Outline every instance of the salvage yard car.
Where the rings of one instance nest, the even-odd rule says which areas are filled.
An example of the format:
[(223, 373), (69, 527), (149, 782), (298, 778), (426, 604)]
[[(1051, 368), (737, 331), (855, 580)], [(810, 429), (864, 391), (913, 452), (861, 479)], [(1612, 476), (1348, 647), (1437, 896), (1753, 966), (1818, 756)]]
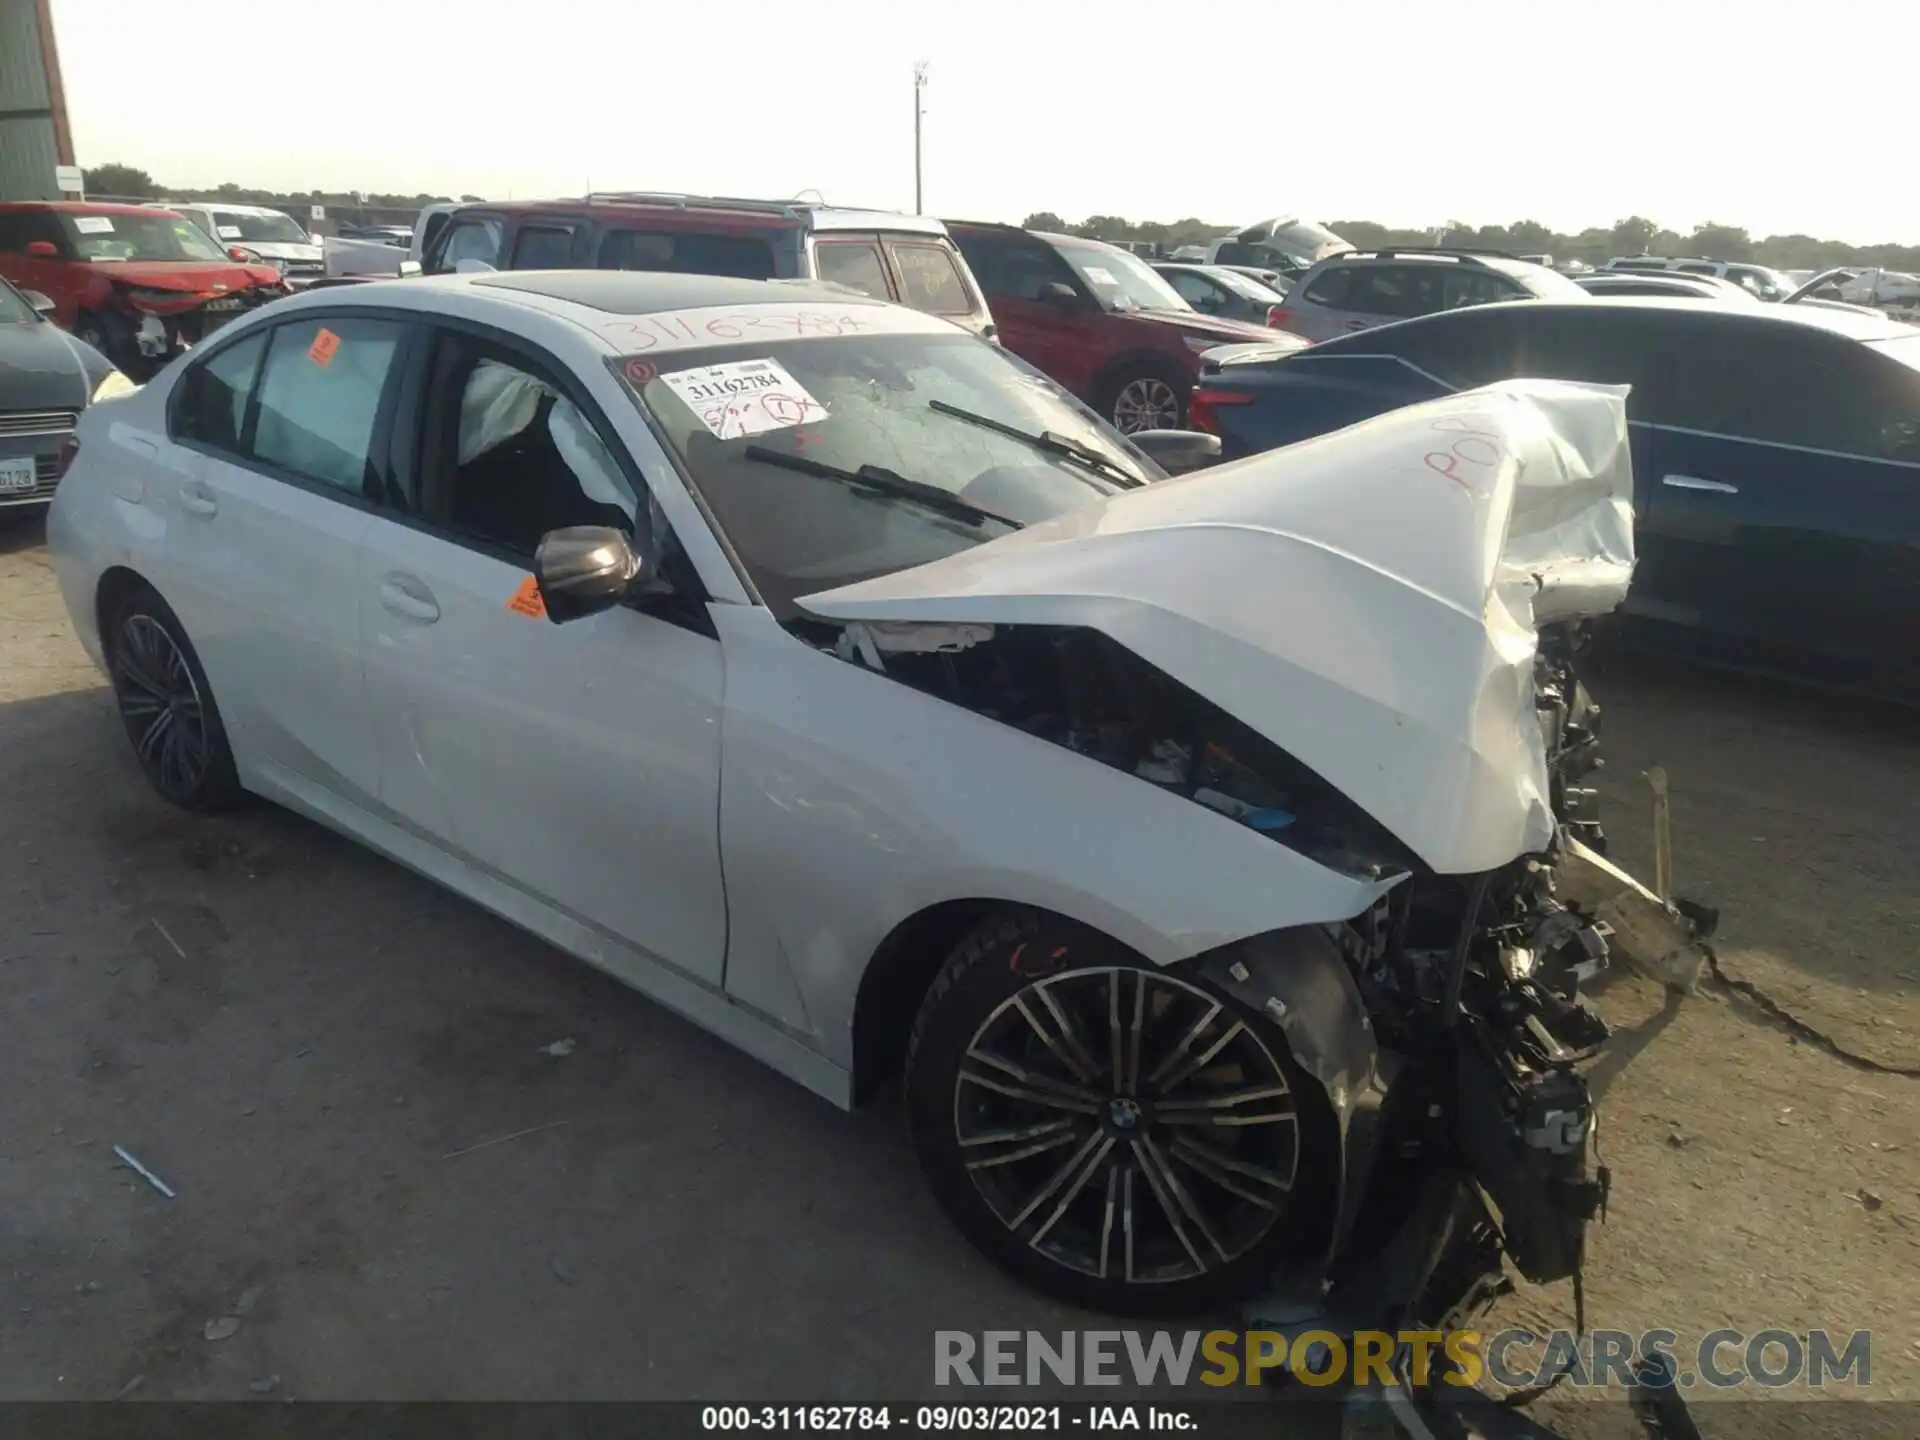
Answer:
[(74, 428), (81, 412), (92, 402), (131, 392), (133, 384), (97, 351), (48, 322), (41, 313), (52, 309), (51, 301), (36, 292), (22, 292), (0, 278), (0, 517), (49, 503), (70, 455)]
[(1198, 312), (1155, 269), (1131, 253), (1100, 241), (981, 222), (950, 221), (948, 227), (993, 307), (1003, 344), (1086, 402), (1122, 432), (1180, 428), (1185, 425), (1187, 394), (1199, 367), (1199, 356), (1214, 346), (1253, 341), (1301, 344), (1262, 325)]
[(1035, 370), (941, 319), (823, 287), (662, 274), (557, 271), (449, 276), (308, 293), (249, 318), (133, 395), (89, 411), (47, 534), (64, 599), (152, 786), (192, 811), (261, 795), (338, 829), (619, 977), (842, 1106), (899, 1077), (921, 1166), (946, 1212), (994, 1261), (1052, 1293), (1114, 1311), (1189, 1311), (1286, 1282), (1317, 1301), (1438, 1314), (1512, 1261), (1537, 1281), (1573, 1274), (1605, 1181), (1589, 1164), (1592, 1107), (1577, 1067), (1606, 1033), (1574, 991), (1606, 958), (1604, 934), (1552, 893), (1564, 836), (1584, 832), (1597, 714), (1574, 673), (1586, 617), (1618, 604), (1632, 569), (1626, 430), (1618, 397), (1574, 386), (1507, 386), (1404, 412), (1316, 446), (1170, 480), (1147, 457), (1164, 439), (1125, 440)]
[(280, 274), (272, 265), (235, 262), (198, 226), (178, 213), (132, 205), (97, 202), (20, 202), (0, 204), (0, 277), (48, 296), (55, 303), (50, 317), (126, 371), (143, 370), (192, 345), (238, 315), (289, 292)]
[(940, 220), (915, 215), (804, 203), (619, 190), (570, 199), (470, 205), (451, 210), (425, 242), (421, 266), (427, 275), (477, 269), (502, 270), (584, 268), (706, 274), (748, 279), (808, 279), (822, 281), (948, 319), (985, 338), (995, 335), (994, 321), (960, 253)]
[(1221, 435), (1229, 459), (1319, 435), (1398, 406), (1520, 375), (1632, 386), (1627, 402), (1639, 479), (1640, 567), (1623, 632), (1636, 642), (1714, 662), (1920, 702), (1920, 330), (1871, 314), (1798, 305), (1589, 298), (1575, 305), (1536, 301), (1436, 314), (1285, 354), (1247, 347), (1211, 355), (1192, 402), (1196, 423)]
[(170, 209), (194, 221), (233, 259), (247, 263), (262, 263), (275, 268), (292, 288), (301, 289), (324, 275), (323, 248), (294, 218), (281, 211), (265, 207), (225, 203), (185, 202), (151, 202), (148, 208)]

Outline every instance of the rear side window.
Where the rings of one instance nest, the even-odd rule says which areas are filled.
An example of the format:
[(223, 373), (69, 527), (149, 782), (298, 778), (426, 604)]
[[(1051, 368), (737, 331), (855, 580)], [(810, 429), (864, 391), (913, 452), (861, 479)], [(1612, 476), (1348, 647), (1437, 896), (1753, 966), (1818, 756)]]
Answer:
[(1439, 315), (1390, 330), (1375, 330), (1321, 347), (1331, 353), (1388, 353), (1399, 357), (1443, 383), (1459, 389), (1467, 389), (1532, 372), (1519, 366), (1522, 343), (1520, 315), (1512, 311), (1475, 312), (1472, 308), (1458, 313)]
[(1371, 315), (1407, 317), (1428, 313), (1439, 306), (1423, 304), (1420, 294), (1422, 276), (1411, 267), (1390, 265), (1368, 265), (1354, 268), (1343, 308)]
[(817, 243), (815, 255), (819, 279), (847, 286), (874, 298), (888, 300), (892, 298), (885, 268), (877, 241), (834, 241)]
[(400, 323), (354, 317), (327, 317), (284, 324), (275, 329), (260, 380), (252, 449), (255, 458), (330, 487), (358, 495), (367, 491), (371, 447), (382, 396), (404, 330)]
[(1526, 291), (1516, 283), (1491, 271), (1464, 267), (1442, 271), (1440, 277), (1440, 294), (1436, 305), (1430, 308), (1452, 309), (1464, 306), (1498, 302), (1526, 297)]
[(1303, 298), (1310, 303), (1334, 309), (1345, 308), (1356, 267), (1347, 266), (1330, 269), (1311, 282), (1303, 292)]
[(1712, 276), (1718, 274), (1716, 265), (1707, 263), (1687, 262), (1671, 267), (1682, 273)]
[(601, 240), (597, 267), (604, 269), (655, 271), (716, 275), (750, 279), (771, 279), (777, 274), (774, 250), (768, 239), (758, 236), (686, 232), (657, 232), (621, 229), (608, 231)]
[(515, 269), (548, 269), (565, 268), (570, 264), (573, 241), (573, 233), (569, 228), (544, 226), (522, 226), (516, 235), (511, 266)]
[(954, 253), (943, 246), (932, 244), (889, 242), (899, 277), (902, 302), (922, 312), (946, 316), (964, 316), (973, 313), (974, 299), (960, 272)]
[(267, 334), (264, 330), (220, 350), (204, 362), (189, 367), (182, 376), (174, 402), (172, 433), (175, 439), (192, 441), (235, 454), (243, 449), (245, 411), (266, 346)]

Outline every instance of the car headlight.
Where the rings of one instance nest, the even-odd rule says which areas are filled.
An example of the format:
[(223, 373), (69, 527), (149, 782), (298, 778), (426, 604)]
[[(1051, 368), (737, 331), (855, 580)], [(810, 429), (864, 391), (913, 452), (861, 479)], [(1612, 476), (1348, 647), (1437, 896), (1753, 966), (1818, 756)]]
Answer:
[(138, 387), (123, 373), (117, 369), (110, 369), (93, 389), (89, 403), (95, 403), (134, 393)]

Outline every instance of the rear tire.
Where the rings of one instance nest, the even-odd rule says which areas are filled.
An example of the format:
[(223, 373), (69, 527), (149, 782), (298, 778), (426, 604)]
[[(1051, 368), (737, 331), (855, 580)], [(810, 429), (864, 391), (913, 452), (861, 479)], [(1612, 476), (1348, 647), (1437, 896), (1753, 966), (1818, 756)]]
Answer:
[(166, 800), (191, 812), (210, 813), (233, 807), (244, 797), (219, 711), (206, 676), (180, 622), (156, 593), (144, 586), (123, 597), (114, 607), (104, 631), (109, 670), (117, 708), (147, 782)]
[(1170, 367), (1149, 362), (1125, 367), (1108, 380), (1103, 388), (1098, 409), (1122, 434), (1151, 429), (1183, 429), (1186, 424), (1188, 395), (1192, 380)]
[(923, 1001), (908, 1053), (905, 1086), (912, 1140), (936, 1201), (972, 1243), (1003, 1269), (1050, 1296), (1121, 1315), (1185, 1315), (1257, 1294), (1302, 1241), (1320, 1235), (1336, 1172), (1333, 1121), (1318, 1091), (1301, 1075), (1278, 1028), (1189, 972), (1159, 968), (1098, 932), (1041, 912), (1011, 909), (991, 916), (954, 950)]

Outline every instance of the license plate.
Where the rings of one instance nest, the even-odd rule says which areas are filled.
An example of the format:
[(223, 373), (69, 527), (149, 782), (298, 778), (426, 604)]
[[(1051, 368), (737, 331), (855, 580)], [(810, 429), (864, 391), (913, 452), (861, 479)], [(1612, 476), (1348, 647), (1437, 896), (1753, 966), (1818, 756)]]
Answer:
[(27, 491), (33, 490), (37, 485), (36, 462), (32, 456), (0, 458), (0, 493)]
[(204, 311), (215, 312), (235, 311), (240, 309), (242, 302), (236, 298), (228, 298), (211, 301), (202, 307)]

